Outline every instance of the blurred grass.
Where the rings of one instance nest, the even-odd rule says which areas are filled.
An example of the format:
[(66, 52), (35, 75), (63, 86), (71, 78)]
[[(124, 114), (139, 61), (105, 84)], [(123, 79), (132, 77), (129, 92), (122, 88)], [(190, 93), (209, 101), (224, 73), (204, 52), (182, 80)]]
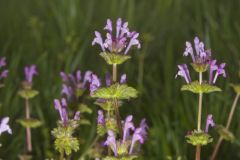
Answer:
[[(240, 18), (240, 1), (236, 0), (227, 1), (223, 0), (116, 0), (87, 0), (37, 0), (33, 1), (27, 0), (1, 0), (0, 5), (0, 55), (7, 57), (10, 74), (6, 83), (6, 87), (1, 90), (0, 99), (2, 103), (0, 115), (7, 115), (11, 117), (11, 125), (14, 132), (13, 136), (3, 135), (1, 141), (4, 147), (0, 148), (0, 156), (5, 159), (14, 160), (24, 147), (24, 130), (14, 121), (23, 115), (23, 102), (16, 94), (23, 77), (22, 73), (24, 65), (36, 63), (40, 73), (35, 80), (35, 86), (42, 94), (32, 101), (33, 114), (40, 118), (44, 122), (44, 126), (33, 131), (33, 139), (35, 159), (43, 159), (54, 154), (52, 143), (53, 139), (50, 134), (50, 130), (56, 126), (55, 122), (58, 116), (53, 107), (52, 100), (59, 95), (61, 81), (58, 73), (62, 70), (70, 72), (76, 69), (86, 70), (90, 69), (102, 75), (110, 69), (98, 55), (98, 47), (91, 47), (91, 42), (94, 36), (94, 30), (101, 30), (107, 18), (115, 19), (120, 16), (129, 22), (130, 27), (141, 33), (142, 51), (132, 51), (133, 59), (120, 67), (120, 71), (128, 73), (128, 82), (139, 89), (141, 93), (139, 98), (125, 105), (122, 109), (123, 116), (132, 112), (139, 122), (141, 117), (146, 117), (151, 126), (149, 139), (144, 147), (144, 159), (164, 159), (168, 156), (176, 157), (181, 156), (188, 159), (193, 159), (195, 149), (185, 142), (184, 136), (188, 130), (195, 128), (197, 97), (190, 93), (180, 92), (180, 88), (183, 81), (174, 79), (178, 64), (187, 61), (182, 56), (186, 39), (191, 41), (196, 34), (211, 48), (216, 58), (227, 63), (228, 78), (224, 80), (218, 80), (225, 92), (204, 96), (204, 117), (211, 112), (214, 116), (217, 123), (225, 122), (231, 104), (234, 96), (232, 91), (229, 87), (230, 82), (239, 82), (238, 74), (240, 54)], [(219, 154), (220, 159), (240, 159), (240, 145), (224, 142)], [(238, 107), (231, 127), (239, 141), (240, 137), (240, 125), (239, 120), (240, 108)], [(203, 156), (206, 160), (211, 153), (213, 145), (203, 148)]]

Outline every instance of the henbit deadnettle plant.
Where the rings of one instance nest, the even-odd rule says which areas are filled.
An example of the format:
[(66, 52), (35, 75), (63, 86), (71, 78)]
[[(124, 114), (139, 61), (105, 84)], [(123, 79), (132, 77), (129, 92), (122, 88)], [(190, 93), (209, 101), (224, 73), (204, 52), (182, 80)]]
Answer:
[[(73, 135), (78, 127), (81, 125), (91, 125), (91, 123), (88, 119), (84, 117), (84, 114), (91, 114), (92, 110), (88, 106), (83, 100), (84, 99), (84, 95), (89, 88), (89, 82), (91, 78), (92, 72), (90, 71), (86, 71), (83, 78), (80, 69), (74, 73), (68, 74), (64, 72), (59, 72), (63, 82), (61, 93), (61, 100), (54, 99), (55, 109), (59, 112), (61, 120), (57, 122), (57, 128), (53, 129), (52, 134), (56, 139), (55, 142), (55, 148), (60, 154), (60, 159), (64, 159), (67, 155), (68, 158), (73, 151), (77, 152), (80, 148), (79, 139), (77, 134)], [(74, 119), (69, 119), (69, 116), (74, 116)], [(81, 120), (80, 117), (80, 111), (81, 113)]]
[(33, 89), (33, 77), (38, 74), (37, 71), (35, 64), (30, 66), (26, 66), (24, 69), (25, 79), (22, 83), (22, 87), (19, 91), (18, 93), (24, 100), (25, 98), (25, 118), (23, 119), (19, 119), (18, 121), (25, 129), (26, 127), (26, 141), (27, 151), (25, 155), (19, 155), (20, 159), (31, 159), (31, 155), (27, 155), (32, 153), (32, 149), (31, 130), (31, 128), (36, 128), (40, 126), (41, 126), (42, 122), (37, 119), (33, 118), (31, 118), (31, 116), (29, 100), (33, 98), (38, 95), (39, 92), (38, 91)]
[(123, 100), (137, 97), (137, 90), (131, 87), (126, 84), (126, 74), (122, 74), (118, 81), (117, 74), (117, 65), (121, 64), (130, 58), (128, 54), (131, 47), (135, 45), (140, 49), (140, 44), (138, 38), (139, 34), (134, 31), (130, 33), (127, 22), (123, 22), (121, 18), (119, 18), (116, 23), (116, 28), (114, 32), (112, 25), (112, 22), (109, 18), (105, 27), (104, 28), (107, 32), (105, 41), (103, 40), (100, 33), (96, 31), (95, 34), (95, 38), (92, 43), (94, 45), (99, 44), (102, 50), (100, 54), (108, 64), (113, 66), (112, 75), (108, 73), (105, 78), (106, 84), (104, 87), (96, 74), (92, 74), (90, 86), (90, 93), (91, 97), (96, 98), (95, 104), (99, 105), (103, 110), (98, 110), (97, 128), (97, 132), (99, 137), (105, 139), (103, 145), (99, 145), (95, 150), (94, 154), (96, 159), (111, 160), (129, 160), (134, 159), (139, 157), (140, 149), (140, 145), (143, 144), (147, 136), (147, 125), (145, 119), (141, 121), (140, 128), (136, 128), (132, 122), (133, 116), (131, 115), (126, 117), (125, 121), (122, 121), (120, 116), (119, 107), (123, 104)]
[(221, 125), (219, 125), (217, 126), (217, 130), (220, 136), (215, 146), (212, 154), (210, 159), (213, 160), (215, 160), (219, 149), (221, 145), (223, 140), (229, 141), (229, 142), (233, 143), (235, 141), (235, 137), (233, 133), (230, 131), (230, 127), (234, 113), (235, 113), (236, 107), (239, 100), (240, 94), (240, 85), (238, 84), (231, 84), (236, 94), (232, 105), (229, 114), (226, 125), (225, 126)]
[(68, 115), (67, 102), (65, 98), (60, 99), (62, 100), (55, 99), (54, 102), (55, 109), (59, 112), (60, 118), (60, 119), (57, 123), (57, 128), (54, 128), (52, 132), (52, 134), (56, 139), (54, 143), (55, 147), (55, 148), (60, 154), (60, 160), (64, 160), (65, 159), (65, 155), (69, 156), (74, 150), (75, 152), (79, 150), (79, 142), (77, 138), (73, 136), (75, 130), (79, 125), (78, 121), (80, 120), (80, 111), (77, 111), (74, 116), (73, 119), (70, 119)]
[[(215, 85), (217, 78), (221, 75), (223, 75), (223, 77), (226, 77), (226, 73), (224, 69), (226, 63), (222, 63), (219, 65), (216, 64), (216, 60), (212, 59), (212, 55), (211, 50), (205, 50), (205, 48), (204, 43), (200, 41), (198, 37), (195, 37), (194, 42), (194, 48), (193, 48), (191, 43), (190, 42), (186, 42), (186, 47), (185, 51), (183, 55), (186, 56), (191, 56), (193, 63), (192, 61), (191, 65), (195, 71), (199, 74), (199, 80), (195, 81), (191, 81), (190, 73), (186, 64), (178, 65), (179, 70), (176, 76), (180, 76), (184, 78), (187, 84), (182, 86), (181, 90), (184, 91), (189, 91), (198, 94), (199, 96), (198, 112), (197, 129), (193, 131), (189, 134), (186, 136), (187, 140), (187, 142), (197, 147), (196, 152), (196, 160), (200, 160), (201, 145), (202, 146), (206, 145), (211, 142), (212, 142), (212, 140), (211, 136), (207, 133), (208, 129), (204, 132), (201, 128), (202, 108), (202, 102), (203, 94), (205, 93), (209, 93), (217, 91), (221, 91), (221, 89)], [(208, 70), (209, 74), (208, 79), (207, 81), (203, 79), (203, 73), (207, 72)], [(207, 123), (208, 121), (210, 122), (206, 124), (211, 124), (211, 126), (215, 126), (212, 120), (212, 116), (208, 117)]]

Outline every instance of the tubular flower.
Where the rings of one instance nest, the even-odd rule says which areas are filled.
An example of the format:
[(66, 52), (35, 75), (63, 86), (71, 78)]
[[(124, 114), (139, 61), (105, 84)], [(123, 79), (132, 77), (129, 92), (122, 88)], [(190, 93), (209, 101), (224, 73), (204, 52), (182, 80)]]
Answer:
[(125, 120), (123, 128), (123, 140), (121, 141), (125, 142), (126, 141), (128, 134), (129, 136), (129, 131), (132, 130), (132, 132), (135, 128), (134, 125), (132, 121), (133, 117), (132, 115), (129, 115)]
[(62, 100), (55, 99), (54, 102), (55, 109), (58, 111), (62, 122), (63, 122), (64, 126), (66, 126), (68, 121), (68, 116), (67, 107), (67, 103), (65, 98), (60, 99)]
[[(8, 70), (6, 69), (2, 69), (4, 70), (0, 71), (0, 80), (1, 80), (7, 77), (8, 75)], [(6, 64), (6, 58), (4, 57), (2, 58), (0, 58), (0, 69), (6, 66), (7, 62)]]
[(26, 81), (31, 84), (32, 82), (33, 76), (37, 75), (38, 73), (36, 69), (36, 65), (30, 65), (32, 66), (27, 66), (24, 68), (25, 76)]
[(186, 64), (181, 64), (183, 65), (178, 65), (179, 70), (175, 77), (176, 79), (178, 75), (179, 76), (180, 76), (184, 78), (187, 83), (190, 83), (191, 81), (191, 80), (188, 68)]
[(97, 123), (103, 125), (105, 124), (105, 120), (104, 115), (102, 110), (98, 110), (98, 114)]
[(4, 132), (9, 132), (7, 133), (12, 134), (12, 131), (8, 124), (9, 120), (9, 117), (5, 117), (1, 120), (0, 125), (0, 135)]
[(114, 134), (110, 129), (108, 132), (108, 136), (106, 141), (105, 141), (104, 145), (110, 146), (110, 147), (114, 153), (115, 156), (119, 155), (117, 153), (117, 146), (116, 139)]
[(213, 83), (214, 85), (219, 75), (223, 75), (223, 77), (226, 77), (226, 73), (224, 68), (226, 64), (225, 63), (221, 63), (218, 67), (213, 81)]
[(215, 125), (215, 123), (214, 123), (212, 114), (209, 114), (207, 117), (205, 129), (205, 132), (208, 133), (209, 127), (209, 126), (214, 127)]

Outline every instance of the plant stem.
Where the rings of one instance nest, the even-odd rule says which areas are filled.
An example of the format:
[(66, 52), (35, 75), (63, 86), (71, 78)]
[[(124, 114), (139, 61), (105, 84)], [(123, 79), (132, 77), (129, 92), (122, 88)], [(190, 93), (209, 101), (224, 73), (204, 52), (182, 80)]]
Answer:
[(60, 160), (65, 160), (64, 155), (64, 151), (61, 151), (60, 154)]
[[(202, 105), (203, 93), (199, 93), (199, 97), (198, 110), (198, 115), (197, 130), (200, 131), (201, 131), (201, 123), (202, 109)], [(201, 149), (199, 144), (196, 148), (196, 155), (195, 159), (198, 160), (200, 160), (201, 154)], [(199, 83), (202, 84), (202, 72), (199, 72)]]
[[(227, 131), (228, 130), (230, 126), (234, 112), (235, 112), (236, 106), (240, 96), (238, 93), (235, 97), (235, 98), (232, 105), (231, 110), (229, 114), (226, 126)], [(215, 160), (217, 154), (221, 144), (223, 140), (223, 139), (221, 136), (218, 140), (218, 141), (211, 156), (211, 160)]]
[(236, 108), (237, 103), (239, 99), (239, 95), (240, 96), (238, 93), (235, 97), (233, 104), (231, 108), (231, 110), (229, 114), (228, 120), (226, 125), (226, 129), (229, 129), (232, 119), (234, 112)]
[(211, 156), (210, 160), (215, 160), (217, 154), (221, 144), (223, 140), (223, 139), (221, 136), (218, 140), (217, 144), (216, 144), (213, 152)]
[(117, 64), (113, 64), (113, 81), (114, 83), (117, 82)]
[[(121, 119), (119, 111), (118, 102), (118, 100), (117, 99), (113, 99), (114, 106), (115, 112), (115, 114), (116, 118), (119, 131), (120, 138), (121, 137), (122, 137), (123, 132), (122, 129)], [(116, 83), (117, 81), (117, 64), (113, 64), (113, 83)]]
[[(31, 153), (32, 152), (32, 148), (31, 135), (31, 131), (30, 127), (27, 127), (26, 130), (26, 138), (27, 148), (27, 152)], [(27, 99), (25, 99), (25, 116), (27, 117), (25, 117), (28, 121), (30, 119), (30, 115), (29, 100)]]
[(123, 133), (121, 121), (121, 117), (119, 112), (118, 103), (117, 99), (114, 99), (114, 103), (115, 113), (117, 121), (118, 128), (119, 130), (119, 134), (121, 138), (123, 137)]

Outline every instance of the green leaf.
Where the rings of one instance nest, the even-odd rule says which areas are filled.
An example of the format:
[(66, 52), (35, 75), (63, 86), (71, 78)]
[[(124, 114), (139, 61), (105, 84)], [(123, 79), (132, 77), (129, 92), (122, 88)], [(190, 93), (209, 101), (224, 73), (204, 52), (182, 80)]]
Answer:
[(208, 85), (210, 84), (203, 82), (201, 85), (198, 81), (194, 81), (189, 84), (183, 85), (181, 89), (183, 91), (189, 91), (195, 93), (209, 93), (219, 91), (217, 92), (222, 91), (219, 87), (212, 85)]
[(91, 114), (92, 113), (92, 109), (85, 104), (80, 104), (78, 108), (78, 110), (82, 113), (87, 113)]
[(32, 128), (36, 128), (42, 125), (42, 122), (36, 119), (20, 119), (16, 121), (21, 124), (23, 127), (28, 128), (26, 127)]
[(192, 133), (184, 137), (188, 138), (187, 139), (187, 142), (195, 146), (199, 145), (202, 146), (207, 145), (207, 144), (212, 142), (213, 141), (212, 137), (208, 134), (202, 131), (200, 131), (194, 130)]
[(234, 142), (235, 138), (235, 137), (232, 132), (231, 132), (223, 126), (221, 125), (219, 125), (216, 127), (217, 131), (221, 137), (227, 141), (230, 141), (231, 143)]
[(203, 64), (195, 63), (191, 63), (192, 66), (195, 71), (199, 73), (207, 71), (209, 67), (209, 64)]
[(240, 94), (240, 85), (231, 84), (231, 85), (233, 88), (236, 94)]
[(104, 87), (97, 90), (93, 93), (92, 97), (96, 98), (111, 99), (123, 99), (136, 98), (138, 93), (136, 89), (133, 88), (126, 85), (127, 84), (120, 85), (122, 84), (115, 84), (108, 87)]
[(40, 93), (36, 90), (29, 90), (23, 89), (18, 92), (18, 93), (21, 97), (25, 99), (29, 99), (33, 98), (39, 94)]
[(131, 58), (130, 56), (119, 54), (111, 53), (104, 52), (100, 53), (100, 56), (103, 57), (106, 62), (110, 65), (116, 64), (118, 64), (116, 65), (121, 64)]

